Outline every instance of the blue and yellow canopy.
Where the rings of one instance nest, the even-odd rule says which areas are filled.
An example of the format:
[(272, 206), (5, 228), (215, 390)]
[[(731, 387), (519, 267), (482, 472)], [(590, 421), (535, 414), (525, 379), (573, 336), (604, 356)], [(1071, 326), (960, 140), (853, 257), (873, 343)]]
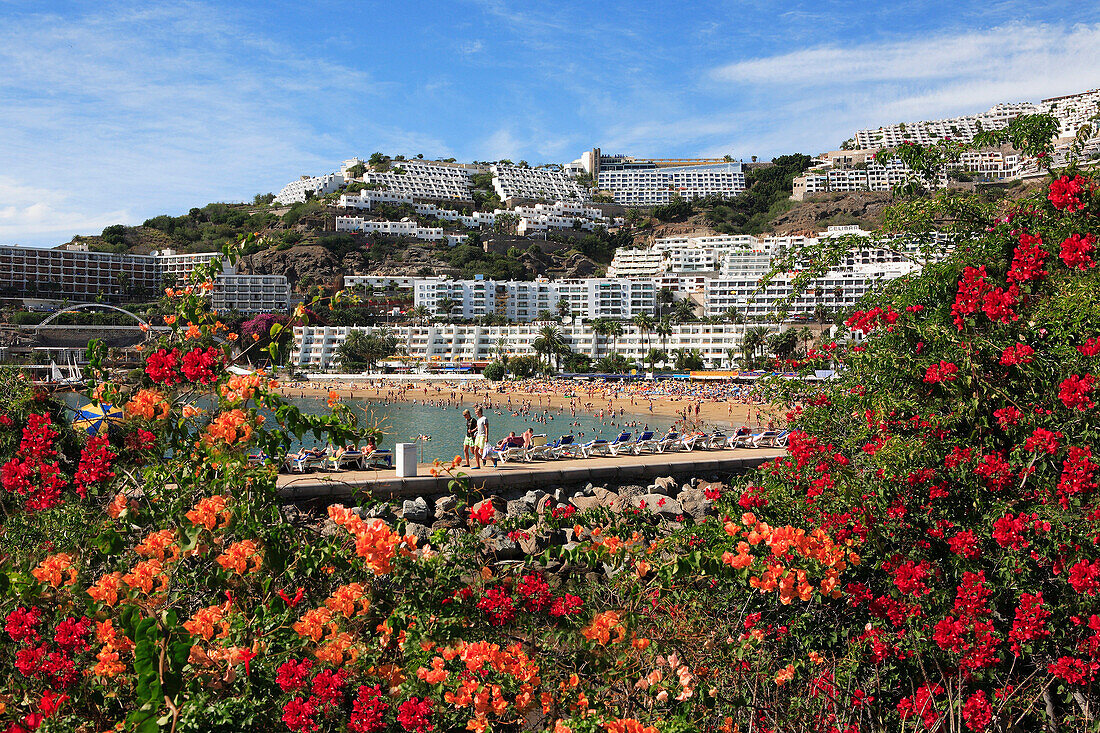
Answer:
[(121, 409), (109, 404), (94, 404), (90, 403), (76, 410), (73, 418), (72, 425), (76, 430), (84, 430), (91, 436), (106, 434), (111, 426), (122, 423), (125, 414)]

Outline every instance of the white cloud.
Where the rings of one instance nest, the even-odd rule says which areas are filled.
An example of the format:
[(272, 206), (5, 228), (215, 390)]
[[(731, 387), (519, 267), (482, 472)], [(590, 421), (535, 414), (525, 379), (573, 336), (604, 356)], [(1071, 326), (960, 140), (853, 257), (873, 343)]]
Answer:
[(1065, 83), (1067, 69), (1074, 69), (1073, 77), (1100, 70), (1100, 25), (1063, 26), (1011, 24), (985, 30), (880, 43), (818, 46), (771, 57), (752, 59), (718, 67), (710, 73), (715, 80), (739, 84), (787, 86), (818, 84), (827, 85), (938, 80), (967, 78), (1000, 81), (1022, 81), (1025, 85), (1033, 78), (1061, 77)]
[(258, 192), (275, 190), (298, 174), (331, 171), (340, 159), (360, 151), (348, 149), (349, 139), (382, 149), (408, 144), (427, 154), (446, 147), (437, 139), (379, 123), (353, 111), (393, 89), (391, 85), (353, 67), (334, 63), (254, 34), (230, 10), (196, 1), (160, 7), (120, 6), (64, 16), (47, 13), (13, 16), (0, 26), (0, 130), (0, 158), (5, 176), (27, 185), (50, 181), (47, 209), (0, 198), (4, 216), (0, 242), (52, 243), (101, 229), (100, 221), (136, 223), (158, 213), (173, 213), (214, 200), (243, 200)]
[(705, 73), (699, 94), (726, 97), (725, 107), (697, 114), (657, 115), (625, 111), (620, 117), (627, 121), (608, 127), (604, 147), (653, 154), (673, 147), (695, 155), (731, 155), (748, 159), (754, 154), (766, 157), (796, 151), (811, 153), (832, 149), (859, 129), (897, 122), (978, 113), (999, 102), (1035, 100), (1093, 88), (1100, 84), (1100, 25), (1059, 26), (1010, 24), (968, 33), (947, 33), (889, 42), (818, 46), (719, 66)]

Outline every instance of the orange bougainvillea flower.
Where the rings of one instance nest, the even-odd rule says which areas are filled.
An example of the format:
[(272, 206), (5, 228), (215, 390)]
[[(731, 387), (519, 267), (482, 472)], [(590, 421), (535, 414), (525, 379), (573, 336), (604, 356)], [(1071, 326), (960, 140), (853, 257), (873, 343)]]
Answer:
[(186, 518), (197, 526), (202, 526), (208, 530), (212, 531), (219, 526), (223, 527), (228, 525), (231, 514), (226, 508), (227, 497), (219, 494), (200, 500), (192, 510), (186, 513)]
[(231, 342), (235, 342), (239, 337), (236, 332), (231, 332), (225, 335), (226, 340)]
[(333, 390), (328, 392), (328, 398), (327, 402), (329, 407), (332, 408), (339, 403), (340, 399), (339, 393)]
[(103, 574), (94, 585), (87, 590), (88, 595), (97, 602), (104, 603), (108, 606), (114, 606), (118, 599), (118, 592), (122, 582), (122, 574), (118, 572), (107, 574)]
[(365, 589), (360, 583), (352, 583), (339, 587), (325, 602), (325, 606), (335, 613), (339, 613), (349, 618), (366, 613), (370, 607), (370, 601), (365, 596)]
[(328, 510), (329, 517), (337, 524), (344, 527), (356, 537), (356, 553), (366, 561), (365, 565), (377, 575), (385, 575), (391, 571), (393, 559), (397, 556), (399, 549), (404, 553), (411, 555), (416, 545), (415, 537), (411, 536), (402, 537), (391, 529), (381, 519), (364, 520), (341, 505), (331, 505)]
[(114, 678), (126, 670), (126, 665), (119, 661), (121, 654), (129, 652), (134, 646), (133, 642), (127, 637), (121, 634), (114, 628), (112, 619), (108, 618), (102, 622), (96, 623), (96, 638), (103, 646), (97, 654), (97, 663), (92, 671), (95, 675), (105, 678)]
[[(167, 315), (163, 317), (163, 320), (166, 325), (174, 325), (177, 319), (177, 316), (173, 314), (174, 315)], [(170, 296), (173, 294), (169, 291), (165, 292)]]
[(39, 581), (50, 585), (55, 588), (65, 585), (70, 585), (75, 582), (77, 575), (77, 570), (74, 566), (74, 558), (66, 553), (60, 553), (46, 557), (32, 572), (32, 575)]
[(185, 338), (190, 339), (198, 339), (202, 336), (202, 332), (201, 328), (197, 325), (193, 323), (189, 322), (187, 332), (186, 330)]
[(148, 594), (153, 593), (155, 581), (159, 587), (155, 588), (158, 592), (167, 589), (169, 582), (168, 576), (164, 572), (163, 564), (159, 560), (151, 559), (137, 564), (131, 572), (122, 577), (122, 581), (127, 585)]
[(155, 558), (163, 562), (173, 562), (179, 559), (180, 550), (175, 544), (175, 530), (166, 529), (151, 533), (138, 545), (134, 549), (137, 554), (144, 557)]
[(302, 637), (311, 639), (315, 642), (319, 642), (326, 632), (335, 633), (337, 626), (332, 621), (332, 613), (327, 607), (319, 607), (308, 611), (291, 627)]
[(261, 385), (262, 376), (254, 373), (246, 375), (231, 375), (226, 384), (220, 386), (220, 394), (230, 403), (247, 400), (253, 397), (256, 391)]
[(242, 540), (229, 546), (215, 561), (224, 569), (242, 575), (258, 570), (262, 564), (262, 554), (256, 543), (252, 540)]
[(621, 624), (621, 615), (615, 611), (606, 611), (596, 616), (588, 627), (581, 631), (587, 640), (598, 642), (602, 645), (607, 645), (611, 640), (611, 630), (615, 631), (617, 636), (615, 643), (623, 641), (625, 637), (625, 630)]
[(162, 393), (156, 390), (150, 389), (140, 389), (124, 406), (124, 411), (127, 417), (132, 418), (136, 417), (150, 420), (165, 419), (168, 415), (170, 408)]
[(445, 660), (441, 657), (436, 656), (432, 660), (430, 668), (421, 666), (417, 671), (417, 677), (432, 685), (441, 683), (447, 680), (449, 676), (449, 672), (444, 668)]
[(343, 666), (346, 660), (353, 664), (359, 657), (359, 650), (354, 644), (354, 638), (348, 632), (331, 633), (328, 641), (317, 649), (314, 655), (319, 661), (337, 667)]
[(108, 505), (105, 510), (109, 517), (116, 520), (128, 506), (128, 498), (120, 491), (112, 500)]
[(650, 726), (643, 726), (640, 722), (635, 719), (619, 719), (603, 724), (607, 733), (658, 733), (657, 728)]
[(183, 624), (185, 629), (193, 635), (200, 636), (207, 641), (214, 637), (216, 630), (220, 630), (218, 638), (225, 638), (229, 632), (229, 623), (224, 619), (229, 610), (229, 602), (200, 609), (194, 613), (188, 621)]
[(238, 408), (221, 413), (207, 428), (203, 440), (207, 445), (211, 446), (220, 441), (226, 445), (231, 446), (237, 443), (247, 443), (252, 437), (252, 427), (247, 423), (248, 415)]
[(793, 664), (789, 664), (786, 668), (780, 670), (775, 677), (775, 683), (780, 686), (784, 685), (792, 679), (794, 675), (794, 668)]

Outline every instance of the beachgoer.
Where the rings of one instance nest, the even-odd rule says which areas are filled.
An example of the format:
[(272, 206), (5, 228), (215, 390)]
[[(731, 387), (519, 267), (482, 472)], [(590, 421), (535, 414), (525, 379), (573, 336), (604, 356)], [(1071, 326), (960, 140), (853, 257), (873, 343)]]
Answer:
[(482, 407), (480, 405), (475, 408), (476, 421), (475, 424), (474, 455), (477, 469), (482, 467), (482, 453), (488, 443), (488, 421), (484, 414)]
[(470, 467), (471, 452), (475, 452), (476, 423), (468, 409), (464, 409), (462, 415), (465, 420), (465, 436), (463, 444), (464, 467)]
[(529, 427), (522, 433), (522, 447), (526, 448), (530, 448), (532, 446), (533, 436), (533, 428)]

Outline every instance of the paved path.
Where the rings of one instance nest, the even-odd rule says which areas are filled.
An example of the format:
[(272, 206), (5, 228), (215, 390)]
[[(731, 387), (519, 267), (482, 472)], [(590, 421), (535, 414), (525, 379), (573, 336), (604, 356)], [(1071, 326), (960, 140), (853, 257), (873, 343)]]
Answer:
[[(745, 473), (766, 460), (785, 454), (785, 449), (732, 449), (617, 456), (501, 464), (498, 468), (458, 469), (468, 475), (475, 485), (493, 489), (529, 489), (593, 483), (645, 483), (656, 477), (673, 475), (678, 478)], [(288, 498), (345, 497), (364, 491), (379, 498), (440, 495), (448, 492), (449, 476), (434, 477), (429, 474), (430, 464), (418, 464), (418, 477), (399, 478), (393, 470), (347, 471), (298, 475), (280, 475), (277, 484), (281, 495)]]

